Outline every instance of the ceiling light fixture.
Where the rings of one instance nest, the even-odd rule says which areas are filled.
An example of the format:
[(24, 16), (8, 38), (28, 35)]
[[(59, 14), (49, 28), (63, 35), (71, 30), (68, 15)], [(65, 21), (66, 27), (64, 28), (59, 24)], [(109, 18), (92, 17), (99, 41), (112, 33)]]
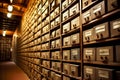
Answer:
[(13, 11), (13, 6), (12, 5), (8, 5), (8, 11), (11, 12)]
[(6, 30), (3, 31), (3, 36), (6, 36)]
[(11, 4), (13, 1), (14, 0), (10, 0)]
[(11, 18), (12, 15), (13, 14), (8, 12), (7, 15), (8, 18)]

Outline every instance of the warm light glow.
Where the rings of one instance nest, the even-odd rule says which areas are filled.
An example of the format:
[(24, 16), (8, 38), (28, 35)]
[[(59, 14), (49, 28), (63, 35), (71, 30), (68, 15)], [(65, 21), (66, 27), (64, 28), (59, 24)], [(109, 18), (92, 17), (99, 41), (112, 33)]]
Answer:
[(9, 12), (13, 11), (13, 6), (12, 5), (8, 5), (8, 10)]
[(13, 1), (14, 0), (10, 0), (11, 4)]
[(11, 18), (12, 14), (13, 13), (7, 13), (7, 17), (10, 18)]
[(3, 34), (3, 36), (6, 36), (6, 31), (4, 29)]

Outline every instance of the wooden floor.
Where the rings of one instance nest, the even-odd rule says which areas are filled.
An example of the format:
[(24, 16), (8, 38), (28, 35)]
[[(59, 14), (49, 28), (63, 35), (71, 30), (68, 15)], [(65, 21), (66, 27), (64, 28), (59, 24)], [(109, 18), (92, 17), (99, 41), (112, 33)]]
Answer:
[(30, 80), (24, 72), (17, 66), (16, 65), (14, 62), (0, 62), (0, 80)]

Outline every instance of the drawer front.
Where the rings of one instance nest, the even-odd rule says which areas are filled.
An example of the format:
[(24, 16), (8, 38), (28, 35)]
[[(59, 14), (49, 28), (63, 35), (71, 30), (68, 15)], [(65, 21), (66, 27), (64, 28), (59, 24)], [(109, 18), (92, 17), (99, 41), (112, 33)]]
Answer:
[(93, 0), (82, 0), (82, 8), (84, 8), (89, 5), (92, 1)]
[(120, 19), (118, 19), (110, 22), (111, 32), (111, 37), (119, 36), (120, 34)]
[(79, 35), (80, 37), (79, 33), (77, 33), (72, 35), (71, 36), (71, 43), (72, 45), (77, 44), (81, 43), (80, 42), (80, 40)]
[(60, 35), (60, 29), (57, 29), (56, 32), (56, 37)]
[(80, 21), (79, 17), (76, 18), (71, 21), (71, 29), (74, 29), (79, 28), (80, 24), (79, 25)]
[(70, 9), (70, 16), (77, 14), (79, 11), (79, 3), (76, 4), (72, 7)]
[(111, 11), (117, 8), (118, 8), (119, 5), (118, 4), (119, 0), (107, 0), (107, 4), (108, 8), (107, 6), (109, 12), (110, 11)]
[(109, 35), (108, 22), (101, 24), (95, 27), (94, 28), (95, 32), (94, 37), (95, 40), (99, 40), (102, 39), (110, 37), (109, 36)]
[(63, 60), (70, 60), (70, 50), (64, 50), (63, 53)]
[(59, 38), (57, 41), (56, 39), (56, 48), (59, 48), (61, 43)]
[(68, 33), (66, 32), (70, 31), (70, 23), (66, 23), (68, 24), (63, 25), (63, 33)]
[(55, 52), (52, 52), (51, 55), (52, 55), (52, 59), (56, 59), (56, 55)]
[(64, 37), (63, 40), (63, 46), (70, 46), (71, 44), (71, 39), (69, 35), (68, 37)]
[(116, 45), (115, 49), (116, 47), (116, 62), (120, 62), (120, 45)]
[(93, 29), (90, 29), (88, 30), (83, 31), (83, 42), (89, 42), (95, 39), (92, 38), (94, 38), (93, 34), (93, 32), (94, 34)]
[(113, 70), (111, 69), (100, 68), (96, 68), (96, 78), (99, 80), (113, 80), (112, 77)]
[(80, 60), (80, 49), (78, 48), (74, 48), (76, 49), (71, 49), (71, 60)]
[(85, 12), (82, 14), (82, 24), (84, 24), (90, 21), (91, 21), (91, 10), (89, 10)]
[(60, 23), (60, 17), (57, 17), (55, 20), (55, 26), (59, 25)]
[(103, 0), (102, 2), (101, 2), (93, 7), (92, 10), (92, 19), (94, 19), (101, 16), (101, 15), (105, 14), (105, 4)]
[(95, 61), (95, 48), (84, 48), (84, 60), (87, 61)]
[(66, 63), (64, 63), (63, 66), (63, 72), (66, 74), (70, 74), (70, 64)]
[(69, 11), (68, 10), (62, 14), (62, 21), (64, 21), (68, 19), (69, 15)]
[(55, 59), (61, 59), (60, 51), (55, 51)]
[(78, 72), (79, 65), (70, 64), (70, 73), (73, 77), (74, 76), (78, 77), (78, 74), (79, 70)]
[(84, 66), (84, 79), (87, 80), (95, 80), (95, 76), (96, 78), (95, 73), (95, 68), (90, 66)]
[(55, 24), (55, 21), (52, 21), (51, 24), (51, 29), (54, 28)]
[(51, 48), (55, 48), (56, 47), (55, 42), (56, 41), (52, 41), (51, 44)]
[(54, 17), (54, 12), (52, 12), (50, 16), (50, 20), (52, 20)]
[(60, 7), (57, 7), (55, 10), (55, 16), (57, 16), (60, 12)]
[(63, 76), (63, 80), (70, 80), (70, 78), (65, 76)]
[(109, 62), (113, 62), (114, 59), (113, 58), (114, 54), (113, 56), (113, 47), (111, 46), (107, 46), (105, 47), (101, 47), (97, 48), (97, 61), (101, 61), (105, 63)]
[(67, 9), (68, 4), (68, 0), (65, 0), (62, 4), (62, 9), (63, 11), (66, 7)]
[(56, 37), (55, 31), (53, 31), (51, 35), (51, 39), (52, 38)]
[(61, 63), (60, 62), (56, 62), (57, 64), (56, 70), (61, 71)]

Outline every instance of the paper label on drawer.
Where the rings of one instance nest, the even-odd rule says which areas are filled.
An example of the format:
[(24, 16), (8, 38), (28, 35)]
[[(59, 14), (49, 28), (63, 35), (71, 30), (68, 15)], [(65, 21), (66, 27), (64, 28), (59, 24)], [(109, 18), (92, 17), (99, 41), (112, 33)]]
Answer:
[(109, 78), (109, 72), (107, 71), (99, 70), (98, 73), (99, 77), (108, 78)]
[(76, 49), (77, 50), (72, 50), (72, 55), (77, 55), (78, 54), (78, 50)]
[(77, 4), (70, 9), (72, 11), (76, 10), (74, 11), (78, 10), (78, 4)]
[(99, 51), (99, 55), (109, 55), (110, 52), (109, 49), (100, 49)]
[(70, 26), (70, 23), (66, 23), (68, 24), (63, 25), (63, 31), (65, 29), (69, 30)]
[(89, 11), (83, 14), (84, 19), (85, 18), (89, 17), (90, 15), (90, 11)]
[(72, 40), (77, 40), (78, 36), (79, 35), (73, 35), (72, 38)]
[(99, 11), (101, 11), (102, 7), (102, 5), (100, 5), (92, 9), (94, 10), (93, 13), (95, 13)]
[(93, 69), (91, 68), (86, 68), (86, 73), (91, 74), (93, 74)]
[(95, 28), (96, 33), (104, 32), (105, 30), (105, 25), (100, 26)]
[(85, 53), (87, 55), (93, 55), (93, 50), (86, 50)]
[(92, 35), (92, 31), (90, 30), (85, 32), (85, 37), (91, 36)]
[(113, 22), (113, 29), (115, 29), (120, 28), (120, 21), (115, 21), (117, 22)]

